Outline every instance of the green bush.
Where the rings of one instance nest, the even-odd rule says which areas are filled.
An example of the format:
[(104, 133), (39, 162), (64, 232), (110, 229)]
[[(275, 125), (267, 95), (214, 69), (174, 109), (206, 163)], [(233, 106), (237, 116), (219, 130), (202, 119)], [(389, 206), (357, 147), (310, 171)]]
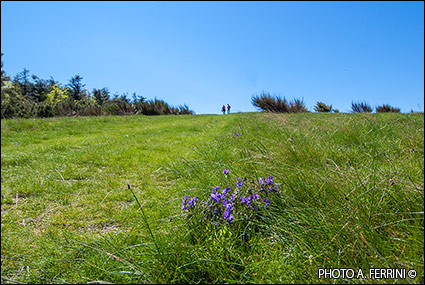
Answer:
[(1, 93), (1, 118), (7, 118), (24, 117), (26, 118), (34, 116), (34, 103), (28, 99), (21, 95), (13, 88), (2, 88)]
[(314, 110), (318, 112), (331, 112), (332, 110), (332, 105), (327, 105), (324, 103), (319, 101), (316, 105), (315, 104)]
[(48, 102), (40, 102), (42, 103), (34, 104), (33, 107), (33, 114), (37, 117), (47, 118), (48, 117), (53, 117), (54, 115), (53, 104)]
[(155, 98), (154, 100), (150, 100), (140, 103), (136, 103), (137, 108), (139, 113), (150, 116), (155, 115), (169, 115), (190, 114), (194, 114), (194, 112), (186, 105), (181, 105), (177, 108), (170, 105), (162, 100), (157, 99)]
[(54, 108), (54, 112), (55, 116), (70, 116), (75, 115), (75, 111), (74, 110), (75, 106), (75, 102), (70, 100), (65, 100), (67, 101), (61, 101), (55, 104)]

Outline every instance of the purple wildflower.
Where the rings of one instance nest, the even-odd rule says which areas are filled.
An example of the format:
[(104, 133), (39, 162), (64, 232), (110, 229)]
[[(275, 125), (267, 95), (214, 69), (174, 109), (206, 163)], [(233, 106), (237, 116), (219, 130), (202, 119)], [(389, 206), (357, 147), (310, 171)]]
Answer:
[(269, 176), (266, 181), (267, 186), (268, 185), (273, 184), (273, 176)]
[(232, 202), (233, 202), (236, 197), (233, 193), (230, 197), (229, 201)]
[(215, 200), (218, 204), (220, 202), (221, 194), (217, 193), (215, 199)]
[(229, 169), (223, 169), (223, 173), (226, 175), (229, 173)]
[(231, 215), (228, 219), (227, 217), (227, 221), (230, 225), (233, 220), (233, 215)]
[(246, 204), (247, 203), (247, 199), (244, 197), (240, 197), (241, 201), (242, 204)]
[(217, 186), (215, 187), (211, 188), (215, 191), (219, 189), (219, 186)]
[(211, 199), (217, 201), (215, 202), (220, 202), (221, 194), (220, 194), (216, 192), (212, 193), (210, 197)]
[(261, 198), (260, 195), (256, 194), (253, 196), (257, 199), (260, 199)]
[(190, 208), (193, 208), (197, 202), (198, 200), (198, 198), (196, 197), (192, 197), (194, 198), (190, 199), (189, 204)]
[(264, 201), (266, 204), (267, 206), (270, 202), (270, 201), (267, 196), (265, 199), (264, 197)]
[(239, 139), (240, 137), (242, 135), (236, 132), (234, 132), (234, 135), (238, 137)]
[(260, 177), (259, 180), (259, 182), (261, 185), (264, 184), (264, 179)]
[(228, 211), (226, 210), (223, 214), (223, 216), (230, 225), (231, 223), (232, 219), (233, 221), (233, 217), (230, 212), (231, 211)]
[(226, 211), (223, 213), (223, 217), (231, 224), (232, 219), (233, 221), (233, 216), (231, 216), (231, 211), (233, 204), (226, 204), (225, 207), (226, 207)]
[(223, 190), (223, 194), (226, 195), (230, 192), (228, 191), (231, 191), (231, 188), (229, 187), (227, 187), (227, 188)]
[(235, 204), (226, 203), (226, 205), (225, 206), (227, 211), (231, 211), (231, 210), (234, 205)]
[(186, 197), (182, 199), (182, 210), (185, 211), (187, 210), (187, 195), (184, 196)]
[(223, 213), (223, 217), (227, 219), (230, 215), (230, 211), (227, 211), (227, 210)]
[(189, 200), (189, 198), (187, 194), (185, 194), (184, 198), (182, 200), (182, 210), (184, 211), (189, 211), (188, 204), (191, 210), (195, 205), (197, 203), (198, 199), (197, 197), (194, 197)]
[(237, 188), (241, 188), (243, 184), (242, 180), (241, 182), (239, 178), (237, 178), (237, 180), (235, 184), (235, 185)]

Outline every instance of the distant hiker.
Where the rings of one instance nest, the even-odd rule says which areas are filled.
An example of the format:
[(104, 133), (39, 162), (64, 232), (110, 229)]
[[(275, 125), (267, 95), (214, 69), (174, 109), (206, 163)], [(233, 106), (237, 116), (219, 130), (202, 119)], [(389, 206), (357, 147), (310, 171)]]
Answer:
[(224, 106), (223, 104), (222, 109), (223, 114), (225, 114), (226, 110), (225, 104)]
[(230, 114), (230, 111), (231, 107), (228, 103), (227, 105), (227, 114)]

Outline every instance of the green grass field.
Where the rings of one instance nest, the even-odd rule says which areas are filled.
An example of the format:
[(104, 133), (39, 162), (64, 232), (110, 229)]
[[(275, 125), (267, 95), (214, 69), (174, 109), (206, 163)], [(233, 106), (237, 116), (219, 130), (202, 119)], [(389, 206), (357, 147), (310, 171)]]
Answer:
[[(423, 113), (401, 114), (287, 114), (241, 113), (228, 115), (93, 117), (1, 120), (1, 283), (254, 283), (334, 283), (333, 279), (318, 278), (318, 268), (351, 268), (367, 272), (371, 268), (415, 269), (416, 278), (398, 279), (337, 279), (336, 283), (424, 283), (424, 117)], [(181, 212), (184, 193), (207, 201), (214, 186), (234, 188), (235, 177), (244, 178), (253, 186), (260, 177), (267, 178), (271, 174), (280, 189), (268, 205), (252, 214), (235, 216), (233, 223), (210, 223), (204, 219), (202, 211)], [(223, 167), (231, 170), (228, 176), (223, 174)]]

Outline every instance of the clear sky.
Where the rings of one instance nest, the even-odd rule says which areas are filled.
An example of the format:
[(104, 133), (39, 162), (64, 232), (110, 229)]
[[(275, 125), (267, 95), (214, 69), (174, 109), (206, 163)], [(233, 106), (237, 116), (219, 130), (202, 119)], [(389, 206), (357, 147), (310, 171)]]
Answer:
[(185, 103), (198, 114), (219, 114), (221, 105), (229, 103), (234, 112), (256, 111), (250, 101), (252, 95), (264, 91), (280, 94), (288, 99), (303, 98), (310, 111), (318, 100), (329, 104), (343, 112), (350, 112), (352, 101), (367, 101), (372, 107), (386, 103), (401, 108), (401, 112), (424, 111), (424, 2), (180, 2), (36, 2), (15, 2), (1, 1), (1, 47), (5, 71), (13, 77), (24, 68), (43, 79), (53, 78), (65, 84), (73, 76), (79, 73), (88, 89), (108, 87), (112, 93), (135, 92), (150, 99), (159, 98), (174, 106)]

